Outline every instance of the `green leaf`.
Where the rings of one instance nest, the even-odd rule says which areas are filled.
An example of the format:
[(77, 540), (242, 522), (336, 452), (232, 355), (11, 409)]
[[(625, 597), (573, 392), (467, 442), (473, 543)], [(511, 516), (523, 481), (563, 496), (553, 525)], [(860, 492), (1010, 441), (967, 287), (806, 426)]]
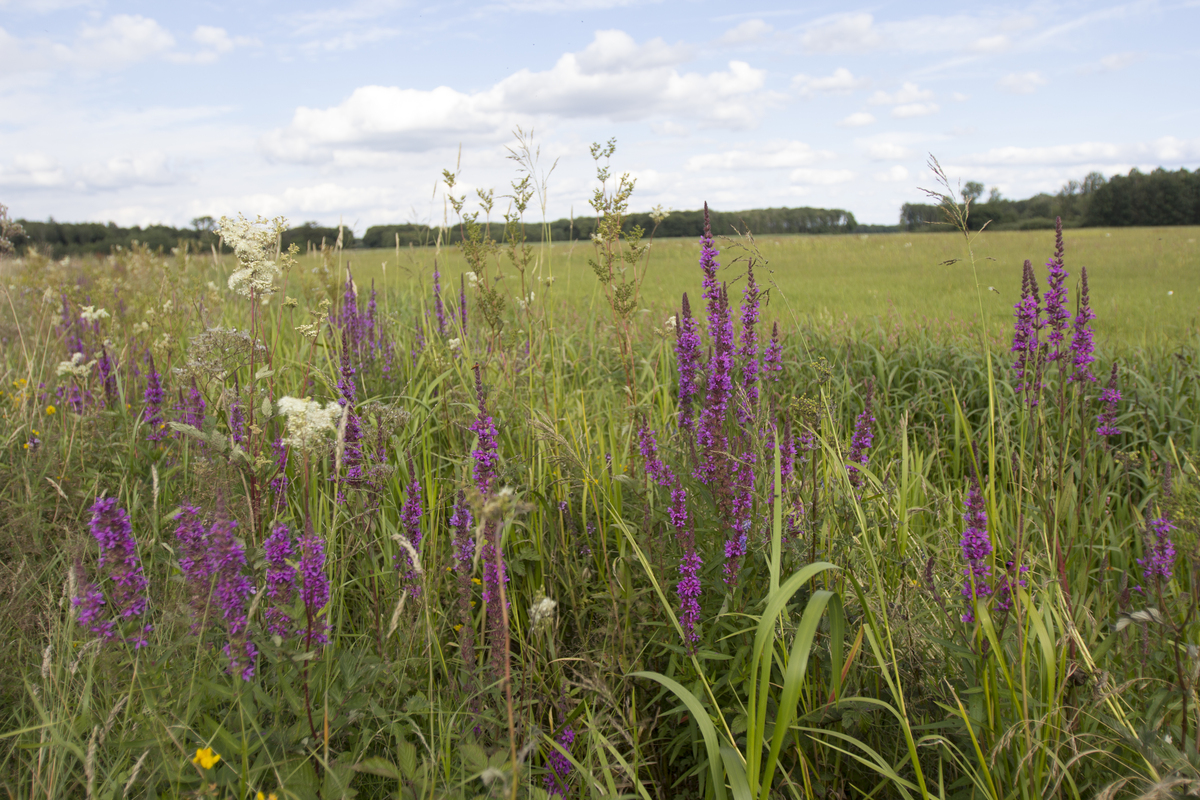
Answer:
[(401, 777), (400, 771), (391, 763), (385, 759), (380, 757), (370, 757), (353, 766), (353, 769), (358, 772), (368, 773), (395, 780), (399, 780)]
[[(701, 729), (708, 756), (708, 762), (714, 794), (717, 800), (725, 800), (724, 758), (715, 727), (700, 701), (692, 692), (674, 680), (657, 672), (647, 671), (632, 672), (631, 677), (639, 677), (651, 679), (659, 683), (676, 695), (684, 704)], [(744, 767), (741, 778), (745, 780)]]

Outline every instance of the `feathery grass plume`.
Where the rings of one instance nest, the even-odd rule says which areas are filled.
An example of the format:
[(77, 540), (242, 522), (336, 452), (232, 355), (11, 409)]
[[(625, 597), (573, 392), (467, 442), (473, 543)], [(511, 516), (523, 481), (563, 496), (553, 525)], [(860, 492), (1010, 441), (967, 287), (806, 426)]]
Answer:
[(966, 563), (962, 593), (966, 603), (966, 610), (961, 618), (964, 623), (973, 623), (975, 619), (974, 608), (975, 600), (991, 595), (991, 566), (987, 562), (993, 551), (987, 526), (988, 522), (979, 480), (977, 476), (972, 475), (969, 492), (966, 498), (964, 520), (966, 524), (960, 543), (963, 558)]
[(298, 572), (292, 564), (296, 554), (294, 541), (287, 523), (277, 523), (263, 545), (266, 568), (266, 597), (268, 601), (264, 610), (268, 633), (285, 641), (291, 634), (293, 622), (287, 609), (293, 599)]
[(160, 375), (156, 368), (152, 355), (148, 349), (145, 356), (149, 362), (147, 384), (144, 394), (145, 407), (143, 417), (148, 430), (147, 437), (148, 441), (161, 441), (165, 436), (166, 423), (164, 419), (162, 405), (164, 398), (164, 393)]
[[(557, 750), (551, 750), (547, 755), (547, 762), (550, 768), (544, 778), (544, 785), (548, 794), (552, 797), (564, 797), (569, 790), (567, 780), (572, 768), (571, 762), (561, 753)], [(570, 751), (575, 738), (575, 730), (567, 725), (554, 740), (565, 750)]]
[(741, 340), (738, 355), (742, 361), (742, 384), (746, 393), (748, 406), (739, 405), (738, 412), (739, 421), (744, 425), (748, 425), (753, 418), (753, 411), (758, 406), (759, 392), (759, 348), (756, 328), (759, 318), (760, 293), (754, 277), (752, 259), (747, 265), (747, 281), (743, 294), (741, 319), (742, 325)]
[(1095, 430), (1096, 434), (1105, 437), (1118, 435), (1122, 432), (1115, 425), (1117, 410), (1121, 399), (1121, 395), (1118, 385), (1118, 366), (1115, 361), (1112, 366), (1110, 378), (1106, 387), (1100, 394), (1099, 401), (1104, 407), (1101, 413), (1097, 416), (1098, 426)]
[[(1137, 559), (1137, 563), (1143, 567), (1143, 578), (1148, 583), (1158, 580), (1169, 581), (1172, 577), (1176, 551), (1170, 533), (1175, 527), (1166, 515), (1151, 520), (1148, 524), (1147, 537), (1147, 547), (1144, 558)], [(1152, 532), (1154, 539), (1149, 538)]]
[(676, 593), (680, 602), (680, 622), (689, 654), (693, 654), (699, 639), (699, 628), (701, 613), (699, 601), (702, 591), (700, 576), (703, 561), (696, 549), (694, 528), (689, 518), (687, 507), (687, 489), (677, 483), (671, 490), (671, 503), (669, 515), (682, 555), (678, 566), (679, 580), (676, 585)]
[(474, 621), (471, 611), (472, 583), (471, 579), (475, 548), (475, 540), (471, 533), (474, 524), (473, 517), (462, 490), (459, 489), (449, 522), (453, 530), (452, 554), (458, 590), (459, 632), (460, 653), (469, 675), (473, 676), (475, 667), (474, 634)]
[(306, 649), (328, 644), (328, 623), (322, 613), (330, 599), (329, 581), (325, 571), (326, 554), (324, 540), (314, 532), (310, 517), (305, 519), (305, 534), (301, 536), (298, 544), (300, 555), (297, 571), (300, 582), (300, 594), (305, 610), (305, 621), (303, 644)]
[(873, 440), (873, 425), (876, 421), (873, 413), (874, 379), (869, 379), (866, 383), (866, 394), (864, 404), (864, 409), (857, 418), (847, 459), (846, 468), (849, 474), (851, 485), (857, 488), (861, 486), (862, 477), (859, 469), (860, 465), (865, 466), (869, 460), (869, 453)]
[(1085, 266), (1081, 270), (1079, 306), (1074, 322), (1074, 331), (1070, 350), (1072, 354), (1074, 371), (1069, 380), (1073, 382), (1087, 381), (1097, 382), (1091, 371), (1091, 365), (1094, 360), (1094, 332), (1089, 323), (1096, 318), (1090, 306), (1087, 271)]
[(1067, 308), (1067, 291), (1064, 284), (1069, 274), (1064, 267), (1064, 249), (1061, 217), (1056, 217), (1056, 249), (1053, 257), (1046, 265), (1048, 269), (1048, 285), (1045, 298), (1046, 325), (1050, 331), (1048, 338), (1050, 351), (1047, 356), (1047, 361), (1053, 362), (1061, 360), (1064, 354), (1063, 345), (1067, 329), (1072, 318)]
[(1026, 395), (1031, 406), (1037, 405), (1040, 392), (1038, 364), (1040, 352), (1039, 333), (1041, 326), (1041, 310), (1036, 277), (1030, 260), (1026, 260), (1023, 269), (1021, 300), (1016, 304), (1013, 342), (1009, 352), (1017, 354), (1013, 367), (1017, 382), (1016, 391)]
[(687, 432), (694, 432), (694, 412), (693, 405), (697, 392), (696, 382), (700, 359), (700, 347), (701, 341), (695, 320), (692, 314), (687, 294), (683, 293), (682, 309), (676, 329), (676, 357), (679, 380), (677, 417), (680, 430)]
[[(117, 505), (116, 498), (98, 498), (91, 507), (90, 531), (100, 548), (99, 568), (102, 574), (101, 585), (86, 582), (80, 595), (71, 599), (77, 610), (77, 621), (106, 642), (118, 639), (123, 622), (132, 621), (139, 626), (137, 632), (124, 640), (139, 649), (147, 644), (145, 636), (151, 629), (149, 623), (143, 626), (136, 621), (145, 614), (148, 606), (148, 581), (142, 568), (128, 513)], [(110, 585), (111, 606), (106, 601), (103, 585)]]

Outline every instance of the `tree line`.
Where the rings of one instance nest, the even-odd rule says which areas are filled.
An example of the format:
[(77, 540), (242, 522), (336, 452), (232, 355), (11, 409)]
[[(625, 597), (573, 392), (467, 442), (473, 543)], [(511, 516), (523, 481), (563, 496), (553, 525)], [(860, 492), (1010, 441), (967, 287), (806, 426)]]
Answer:
[[(969, 204), (968, 227), (977, 231), (986, 224), (989, 230), (1021, 230), (1054, 228), (1056, 216), (1068, 227), (1096, 227), (1200, 225), (1200, 170), (1190, 171), (1184, 168), (1171, 172), (1160, 167), (1148, 173), (1133, 169), (1126, 175), (1108, 177), (1094, 171), (1081, 180), (1069, 180), (1056, 195), (1040, 193), (1030, 198), (1019, 200), (1003, 198), (998, 189), (992, 188), (987, 198), (983, 199), (984, 185), (977, 182), (967, 182), (961, 190), (961, 202)], [(958, 203), (960, 199), (944, 196), (941, 204), (907, 203), (901, 207), (899, 224), (902, 230), (948, 229), (944, 209), (947, 203)]]

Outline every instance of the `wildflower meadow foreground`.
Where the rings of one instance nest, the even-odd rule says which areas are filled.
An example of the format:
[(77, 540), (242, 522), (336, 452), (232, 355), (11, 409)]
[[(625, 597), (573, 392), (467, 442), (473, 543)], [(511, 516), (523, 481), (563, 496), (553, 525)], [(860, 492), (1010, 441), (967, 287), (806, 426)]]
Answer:
[[(966, 337), (846, 335), (793, 317), (754, 241), (704, 236), (694, 246), (695, 274), (670, 307), (642, 311), (641, 286), (655, 279), (651, 234), (622, 223), (632, 186), (602, 176), (593, 204), (600, 222), (587, 253), (599, 300), (588, 307), (555, 298), (553, 261), (514, 226), (500, 242), (445, 182), (464, 234), (454, 262), (439, 248), (432, 272), (383, 287), (361, 278), (360, 255), (328, 245), (312, 257), (278, 248), (285, 221), (226, 217), (218, 224), (226, 254), (119, 249), (106, 258), (51, 261), (32, 252), (4, 260), (0, 596), (6, 666), (0, 678), (0, 785), (8, 797), (417, 798), (491, 797), (920, 798), (1166, 797), (1200, 790), (1200, 635), (1196, 471), (1200, 401), (1195, 339), (1160, 348), (1097, 344), (1106, 323), (1061, 226), (1003, 287), (1018, 298), (1006, 329), (988, 329), (983, 309)], [(941, 269), (972, 270), (979, 234), (960, 234), (964, 260)], [(527, 180), (514, 186), (516, 224), (533, 192)]]

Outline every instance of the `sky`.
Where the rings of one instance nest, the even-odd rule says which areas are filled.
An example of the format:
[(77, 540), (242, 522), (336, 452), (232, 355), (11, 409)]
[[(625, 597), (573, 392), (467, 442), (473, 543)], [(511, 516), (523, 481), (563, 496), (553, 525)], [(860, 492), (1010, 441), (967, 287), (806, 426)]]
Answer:
[(934, 155), (954, 182), (978, 181), (1012, 199), (1050, 191), (1088, 174), (1200, 167), (1200, 2), (1041, 2), (1030, 4), (795, 2), (642, 2), (638, 0), (503, 0), (431, 4), (398, 0), (111, 2), (107, 0), (0, 0), (0, 200), (15, 218), (187, 226), (194, 217), (246, 214), (351, 226), (360, 236), (370, 224), (456, 222), (444, 199), (443, 169), (457, 173), (454, 195), (467, 194), (466, 211), (477, 209), (477, 191), (493, 191), (498, 219), (521, 173), (519, 131), (539, 156), (532, 168), (540, 186), (525, 219), (585, 216), (598, 182), (590, 145), (616, 139), (610, 170), (636, 178), (632, 210), (811, 206), (848, 209), (861, 223), (896, 224), (901, 203), (921, 201), (934, 182), (926, 162)]

